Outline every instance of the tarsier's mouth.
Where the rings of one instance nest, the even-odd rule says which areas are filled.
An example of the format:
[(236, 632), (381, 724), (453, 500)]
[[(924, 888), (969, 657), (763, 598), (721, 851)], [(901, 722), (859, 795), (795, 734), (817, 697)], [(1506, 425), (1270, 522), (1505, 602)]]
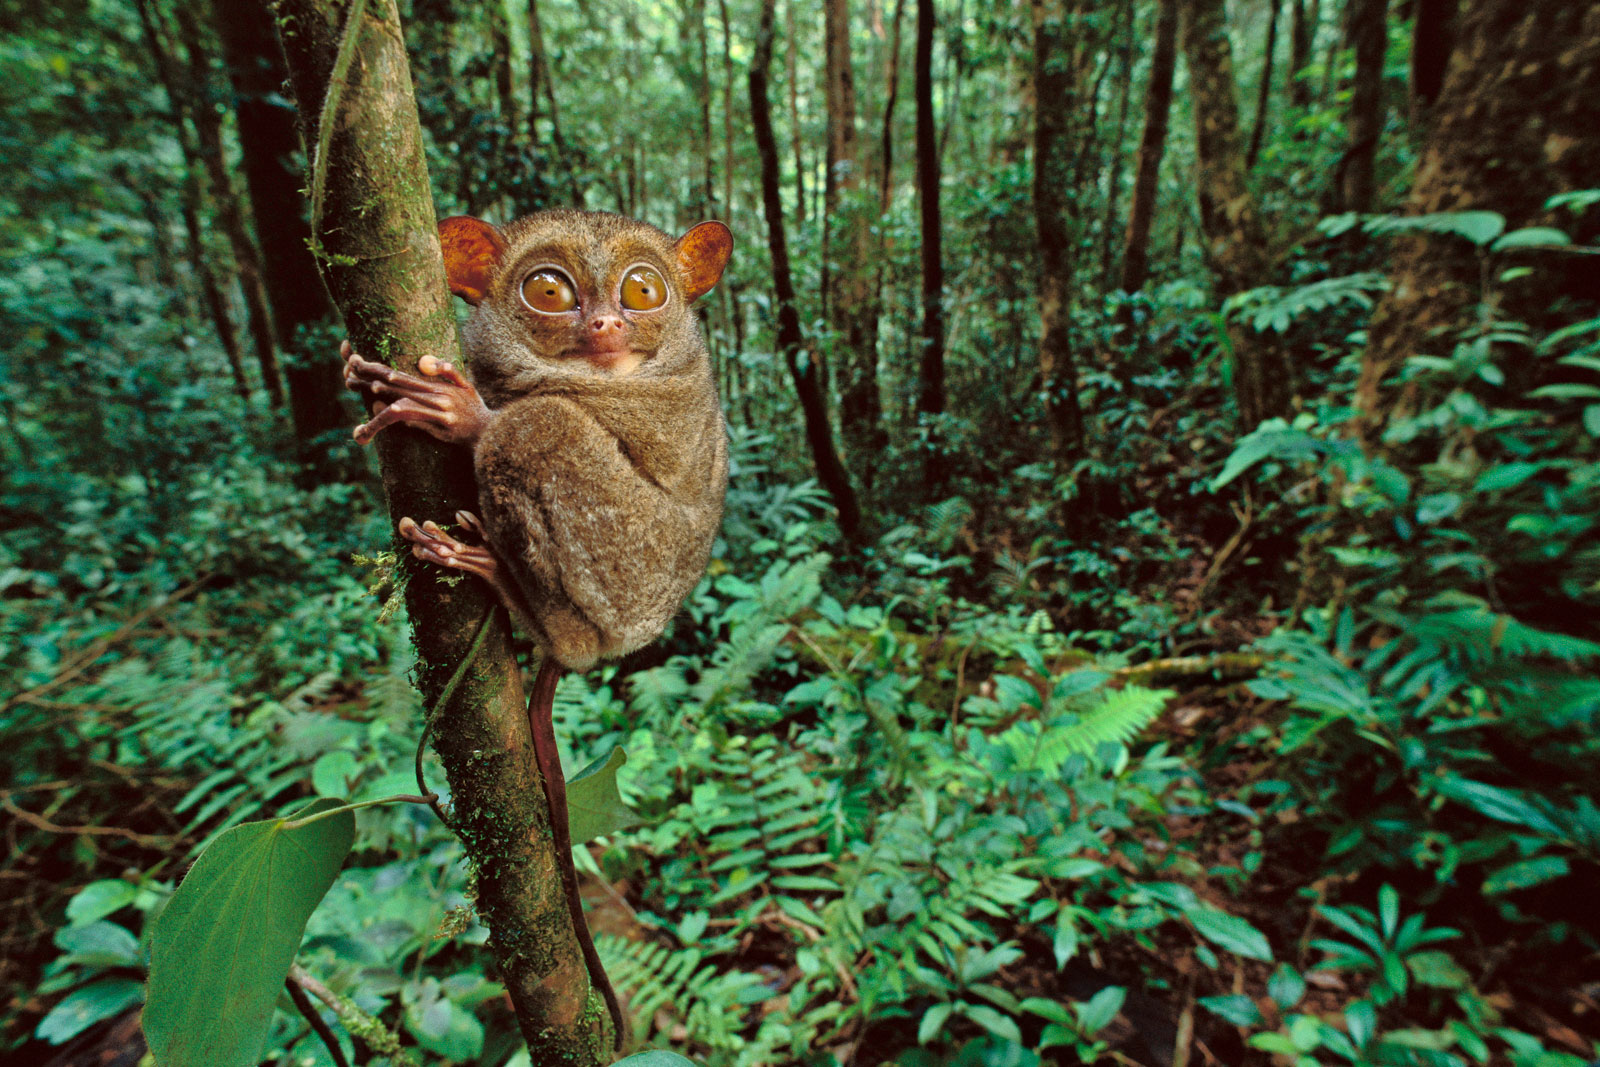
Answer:
[(637, 370), (647, 357), (646, 353), (624, 348), (613, 350), (601, 350), (579, 349), (571, 354), (583, 359), (591, 365), (617, 376), (625, 376)]

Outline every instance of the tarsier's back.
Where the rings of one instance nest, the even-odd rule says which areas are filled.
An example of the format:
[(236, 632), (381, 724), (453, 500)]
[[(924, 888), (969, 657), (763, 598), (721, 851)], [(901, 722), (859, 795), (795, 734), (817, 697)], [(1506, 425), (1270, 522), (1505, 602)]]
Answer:
[(652, 226), (610, 214), (561, 211), (532, 215), (508, 225), (464, 337), (472, 379), (497, 414), (475, 448), (480, 505), (490, 541), (504, 555), (543, 645), (563, 664), (578, 669), (637, 648), (658, 636), (704, 572), (721, 517), (727, 474), (727, 438), (707, 351), (690, 304), (718, 278), (731, 244), (721, 224), (703, 224), (676, 241)]

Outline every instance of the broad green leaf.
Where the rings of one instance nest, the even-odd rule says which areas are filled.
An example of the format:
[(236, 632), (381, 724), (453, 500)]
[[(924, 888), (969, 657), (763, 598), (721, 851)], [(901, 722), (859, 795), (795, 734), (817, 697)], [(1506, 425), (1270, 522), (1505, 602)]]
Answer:
[(1548, 227), (1528, 227), (1506, 233), (1494, 241), (1489, 249), (1496, 252), (1531, 247), (1558, 246), (1567, 246), (1572, 244), (1571, 238), (1563, 231)]
[(620, 746), (613, 749), (605, 758), (595, 760), (567, 782), (567, 797), (569, 812), (569, 829), (573, 845), (581, 845), (600, 836), (614, 833), (640, 823), (638, 815), (625, 805), (617, 788), (617, 771), (626, 763), (626, 754)]
[(616, 1063), (613, 1067), (697, 1067), (696, 1062), (675, 1053), (664, 1050), (647, 1050), (624, 1058)]
[(54, 938), (54, 943), (65, 952), (60, 963), (94, 967), (137, 966), (139, 962), (139, 948), (135, 936), (123, 927), (108, 921), (98, 921), (82, 926), (72, 926), (59, 929)]
[(73, 992), (54, 1007), (40, 1022), (34, 1036), (53, 1045), (60, 1045), (97, 1023), (116, 1016), (140, 1001), (144, 994), (142, 983), (130, 978), (113, 978), (95, 982)]
[(928, 1008), (921, 1018), (918, 1029), (918, 1044), (925, 1044), (937, 1037), (944, 1027), (955, 1006), (950, 1002), (939, 1002)]
[(1302, 976), (1287, 964), (1280, 964), (1268, 980), (1268, 994), (1282, 1011), (1286, 1011), (1294, 1007), (1305, 994), (1307, 986)]
[(1245, 920), (1205, 905), (1197, 905), (1185, 909), (1184, 914), (1200, 934), (1221, 948), (1247, 958), (1271, 963), (1272, 957), (1270, 946), (1265, 936)]
[(1482, 890), (1485, 894), (1493, 895), (1532, 887), (1565, 875), (1571, 870), (1566, 858), (1555, 856), (1544, 856), (1511, 864), (1490, 873), (1483, 882)]
[(313, 789), (320, 797), (342, 797), (349, 794), (351, 786), (360, 770), (355, 755), (348, 750), (340, 749), (325, 753), (317, 759), (312, 768)]
[(1449, 989), (1466, 989), (1471, 977), (1453, 959), (1448, 953), (1436, 949), (1412, 954), (1406, 958), (1406, 965), (1417, 982), (1426, 987)]
[[(196, 862), (154, 925), (151, 943), (151, 971), (143, 1026), (158, 1067), (251, 1067), (259, 1061), (277, 997), (300, 943), (308, 917), (330, 887), (351, 847), (354, 834), (354, 813), (344, 812), (291, 829), (282, 818), (243, 824), (221, 834)], [(336, 799), (320, 799), (295, 814), (300, 819), (341, 805)]]
[(1242, 994), (1201, 997), (1199, 1003), (1208, 1010), (1229, 1022), (1241, 1026), (1250, 1026), (1259, 1025), (1263, 1020), (1258, 1008), (1249, 996)]
[(1091, 1037), (1110, 1023), (1121, 1009), (1125, 1000), (1127, 991), (1125, 987), (1117, 986), (1109, 986), (1096, 993), (1090, 1000), (1073, 1004), (1077, 1013), (1083, 1034)]
[(107, 879), (91, 883), (78, 892), (67, 905), (66, 916), (73, 926), (82, 925), (100, 920), (132, 903), (139, 893), (137, 887), (122, 879)]
[(983, 1005), (976, 1005), (966, 1002), (960, 1002), (958, 1006), (960, 1013), (990, 1033), (1003, 1039), (1019, 1043), (1022, 1041), (1020, 1029), (1013, 1019), (993, 1008)]

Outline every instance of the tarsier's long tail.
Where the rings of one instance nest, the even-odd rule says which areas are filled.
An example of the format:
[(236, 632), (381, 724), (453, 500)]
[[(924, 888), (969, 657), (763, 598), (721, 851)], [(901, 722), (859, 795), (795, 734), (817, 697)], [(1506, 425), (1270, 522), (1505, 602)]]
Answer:
[(586, 922), (571, 855), (572, 845), (569, 827), (565, 785), (553, 724), (553, 698), (562, 667), (547, 653), (540, 667), (527, 708), (535, 753), (549, 809), (557, 858), (572, 924), (584, 958), (591, 985), (599, 991), (606, 1002), (614, 1027), (616, 1051), (622, 1051), (625, 1035), (624, 1018), (618, 998), (603, 968)]

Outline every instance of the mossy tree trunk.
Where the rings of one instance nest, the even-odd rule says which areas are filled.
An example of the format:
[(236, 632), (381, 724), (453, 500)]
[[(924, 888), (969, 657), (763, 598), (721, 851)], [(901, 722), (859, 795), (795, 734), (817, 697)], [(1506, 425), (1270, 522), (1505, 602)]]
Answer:
[[(566, 908), (542, 785), (537, 776), (520, 677), (503, 612), (491, 605), (485, 586), (469, 580), (445, 585), (434, 571), (412, 570), (406, 596), (420, 662), (420, 687), (431, 705), (471, 645), (481, 620), (488, 627), (480, 650), (431, 731), (453, 795), (452, 828), (461, 836), (477, 876), (477, 908), (490, 931), (490, 948), (535, 1063), (585, 1064), (607, 1062), (609, 1021), (604, 1005), (592, 991)], [(308, 148), (314, 232), (326, 281), (357, 350), (411, 371), (422, 356), (456, 357), (455, 319), (446, 289), (417, 111), (394, 0), (281, 0), (273, 5)], [(409, 428), (394, 428), (377, 439), (390, 516), (442, 519), (476, 504), (471, 456), (464, 449), (442, 445)]]

